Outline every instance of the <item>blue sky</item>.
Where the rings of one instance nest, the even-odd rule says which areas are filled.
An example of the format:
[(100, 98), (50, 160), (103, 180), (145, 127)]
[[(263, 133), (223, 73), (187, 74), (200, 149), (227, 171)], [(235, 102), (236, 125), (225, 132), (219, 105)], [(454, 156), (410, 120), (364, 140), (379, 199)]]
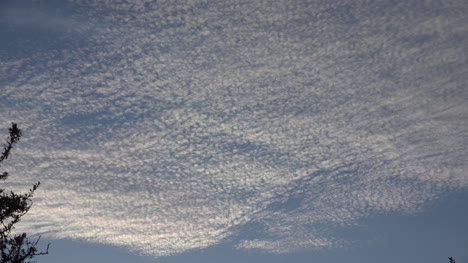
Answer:
[(366, 262), (411, 258), (413, 262), (439, 262), (451, 255), (461, 261), (466, 260), (467, 226), (466, 219), (468, 115), (467, 63), (468, 7), (465, 1), (269, 1), (3, 1), (0, 5), (0, 119), (0, 126), (4, 131), (12, 121), (17, 122), (25, 133), (6, 169), (13, 174), (7, 186), (20, 191), (39, 179), (42, 183), (32, 208), (18, 230), (39, 234), (61, 250), (38, 262), (80, 261), (85, 254), (88, 262), (184, 262), (191, 261), (304, 262), (324, 260)]

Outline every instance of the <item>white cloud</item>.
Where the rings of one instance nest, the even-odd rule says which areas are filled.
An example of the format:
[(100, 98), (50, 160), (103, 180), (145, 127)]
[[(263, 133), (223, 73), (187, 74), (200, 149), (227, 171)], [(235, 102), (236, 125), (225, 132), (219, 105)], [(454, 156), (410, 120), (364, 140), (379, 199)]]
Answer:
[[(353, 225), (374, 212), (418, 212), (428, 200), (439, 197), (443, 188), (467, 187), (466, 161), (467, 112), (465, 39), (458, 39), (466, 18), (451, 14), (453, 10), (467, 9), (466, 4), (455, 2), (443, 10), (428, 6), (424, 14), (393, 16), (409, 8), (403, 4), (381, 7), (382, 1), (362, 8), (337, 1), (326, 5), (304, 1), (284, 1), (231, 4), (187, 1), (183, 4), (163, 3), (151, 6), (142, 2), (128, 5), (95, 1), (92, 8), (98, 15), (89, 20), (99, 24), (91, 41), (80, 49), (53, 51), (19, 62), (27, 67), (20, 70), (12, 61), (0, 66), (15, 69), (15, 80), (5, 80), (1, 123), (19, 122), (25, 133), (9, 168), (16, 181), (25, 186), (38, 179), (43, 183), (24, 225), (52, 237), (81, 239), (124, 246), (143, 253), (166, 255), (234, 240), (239, 248), (257, 248), (279, 253), (305, 248), (319, 248), (347, 243), (332, 234), (334, 228)], [(255, 237), (242, 236), (242, 231), (252, 222), (263, 225)], [(458, 29), (428, 32), (431, 24)], [(436, 34), (429, 38), (407, 39), (419, 34)], [(41, 60), (48, 60), (46, 65), (27, 66)], [(297, 199), (292, 208), (285, 207), (293, 198)]]

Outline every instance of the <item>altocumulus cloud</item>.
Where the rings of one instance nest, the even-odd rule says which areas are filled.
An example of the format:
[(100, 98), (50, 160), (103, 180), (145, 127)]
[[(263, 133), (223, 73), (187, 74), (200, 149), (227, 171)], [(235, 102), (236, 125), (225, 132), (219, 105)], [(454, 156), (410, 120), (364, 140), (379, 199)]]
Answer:
[(427, 202), (442, 195), (447, 190), (467, 187), (467, 83), (468, 7), (465, 1), (414, 1), (397, 3), (385, 1), (195, 1), (69, 1), (88, 25), (85, 29), (78, 26), (68, 36), (70, 44), (38, 53), (31, 44), (28, 57), (12, 56), (0, 61), (1, 75), (0, 122), (4, 131), (10, 121), (18, 121), (26, 133), (7, 169), (12, 173), (22, 173), (11, 186), (23, 187), (38, 179), (43, 183), (24, 225), (25, 230), (56, 238), (70, 238), (124, 246), (132, 250), (156, 256), (167, 255), (229, 242), (242, 249), (259, 249), (275, 253), (290, 252), (298, 249), (340, 246), (347, 242), (334, 233), (334, 229), (352, 226), (371, 214), (387, 212), (412, 213), (422, 210)]

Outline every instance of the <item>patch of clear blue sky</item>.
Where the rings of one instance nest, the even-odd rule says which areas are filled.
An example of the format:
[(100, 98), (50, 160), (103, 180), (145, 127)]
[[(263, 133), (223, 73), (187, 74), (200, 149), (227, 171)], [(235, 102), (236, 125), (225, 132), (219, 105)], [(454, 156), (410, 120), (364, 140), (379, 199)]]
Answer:
[(101, 263), (105, 262), (120, 263), (136, 262), (143, 263), (157, 262), (162, 263), (179, 263), (183, 262), (200, 263), (213, 263), (217, 262), (232, 263), (238, 262), (249, 263), (277, 263), (281, 262), (296, 263), (314, 262), (341, 263), (390, 263), (401, 262), (424, 263), (448, 263), (447, 256), (453, 256), (459, 263), (468, 262), (468, 201), (468, 190), (451, 193), (444, 198), (434, 202), (425, 211), (412, 215), (390, 214), (376, 216), (365, 220), (362, 226), (350, 228), (347, 234), (356, 242), (350, 247), (335, 249), (308, 251), (278, 255), (261, 253), (257, 251), (235, 250), (228, 244), (221, 245), (198, 251), (156, 259), (133, 254), (122, 248), (65, 240), (42, 240), (42, 244), (51, 243), (50, 255), (38, 258), (38, 263), (60, 263), (64, 262), (73, 263)]
[(70, 15), (74, 12), (66, 1), (51, 0), (47, 1), (2, 0), (0, 3), (0, 37), (8, 41), (0, 41), (0, 57), (5, 58), (21, 58), (52, 50), (59, 50), (63, 48), (77, 47), (84, 44), (85, 39), (79, 37), (69, 30), (64, 29), (62, 25), (54, 25), (58, 19), (50, 16), (65, 17)]

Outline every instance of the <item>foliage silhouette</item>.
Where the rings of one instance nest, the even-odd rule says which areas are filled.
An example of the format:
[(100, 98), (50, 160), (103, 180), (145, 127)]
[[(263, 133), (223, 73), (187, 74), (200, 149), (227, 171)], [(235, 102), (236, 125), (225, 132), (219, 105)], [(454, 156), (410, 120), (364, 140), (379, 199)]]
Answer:
[[(39, 252), (36, 247), (40, 239), (40, 237), (33, 241), (29, 240), (26, 233), (18, 234), (12, 234), (15, 224), (19, 222), (22, 216), (24, 216), (29, 210), (32, 204), (32, 197), (34, 192), (40, 184), (39, 182), (32, 186), (27, 193), (21, 194), (17, 194), (11, 191), (8, 192), (1, 188), (0, 189), (0, 263), (27, 263), (33, 261), (26, 261), (36, 256), (48, 254), (49, 244), (45, 252)], [(22, 134), (16, 123), (12, 123), (12, 127), (9, 130), (9, 136), (0, 157), (0, 164), (9, 157), (13, 145), (19, 141)], [(0, 176), (0, 181), (5, 180), (9, 177), (8, 172), (3, 172)]]

